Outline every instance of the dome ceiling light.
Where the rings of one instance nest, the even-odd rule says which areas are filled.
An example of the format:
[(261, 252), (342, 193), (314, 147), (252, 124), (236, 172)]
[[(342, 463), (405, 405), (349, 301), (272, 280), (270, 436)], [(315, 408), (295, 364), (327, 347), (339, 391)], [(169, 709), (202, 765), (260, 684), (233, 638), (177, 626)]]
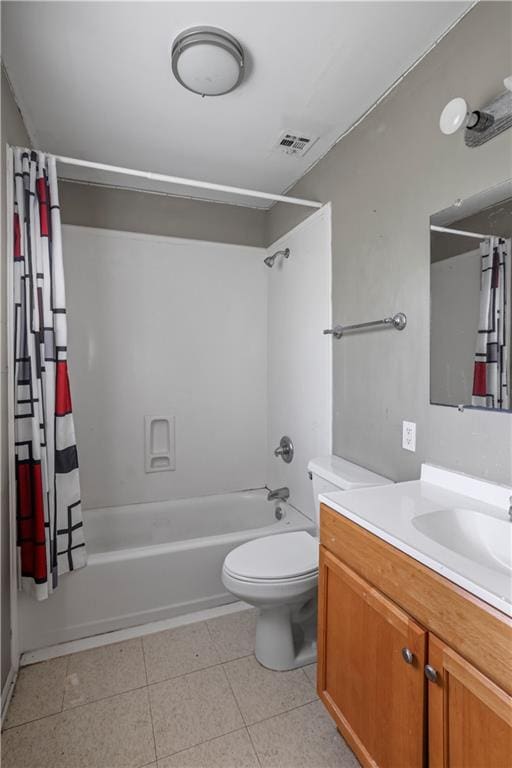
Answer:
[(240, 43), (230, 34), (219, 28), (203, 26), (196, 26), (183, 31), (175, 39), (172, 46), (171, 60), (173, 74), (181, 85), (187, 89), (202, 96), (216, 96), (232, 92), (241, 82), (244, 75), (244, 52)]

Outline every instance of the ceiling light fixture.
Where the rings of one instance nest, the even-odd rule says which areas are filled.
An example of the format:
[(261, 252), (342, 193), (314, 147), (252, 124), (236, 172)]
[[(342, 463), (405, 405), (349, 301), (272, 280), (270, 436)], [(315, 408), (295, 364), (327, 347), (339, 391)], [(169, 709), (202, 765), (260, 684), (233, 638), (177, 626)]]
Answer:
[(173, 73), (180, 84), (189, 90), (202, 96), (217, 96), (231, 92), (241, 83), (244, 73), (244, 52), (242, 46), (232, 35), (221, 29), (213, 27), (199, 26), (190, 28), (180, 33), (172, 44), (171, 60)]

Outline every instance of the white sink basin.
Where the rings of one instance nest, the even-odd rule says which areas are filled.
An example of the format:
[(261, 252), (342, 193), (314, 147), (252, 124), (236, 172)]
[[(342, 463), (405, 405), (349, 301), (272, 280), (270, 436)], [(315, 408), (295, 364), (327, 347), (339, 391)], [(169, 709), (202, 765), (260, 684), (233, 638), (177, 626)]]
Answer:
[(507, 514), (512, 496), (512, 485), (502, 485), (423, 463), (420, 480), (319, 495), (320, 500), (350, 520), (512, 618), (512, 525)]
[(512, 521), (496, 518), (478, 511), (458, 508), (434, 511), (418, 515), (412, 521), (412, 525), (419, 531), (437, 543), (488, 568), (501, 571), (509, 575), (512, 573)]

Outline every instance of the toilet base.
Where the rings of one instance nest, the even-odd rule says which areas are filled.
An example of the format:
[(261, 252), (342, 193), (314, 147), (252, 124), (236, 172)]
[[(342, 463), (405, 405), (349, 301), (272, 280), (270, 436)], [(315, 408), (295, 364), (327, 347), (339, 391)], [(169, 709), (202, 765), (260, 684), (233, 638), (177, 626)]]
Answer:
[(281, 605), (260, 608), (256, 629), (255, 655), (260, 664), (269, 669), (277, 671), (283, 671), (298, 668), (315, 662), (317, 657), (316, 634), (316, 601), (310, 601), (313, 603), (306, 615), (298, 615), (296, 610), (291, 607)]

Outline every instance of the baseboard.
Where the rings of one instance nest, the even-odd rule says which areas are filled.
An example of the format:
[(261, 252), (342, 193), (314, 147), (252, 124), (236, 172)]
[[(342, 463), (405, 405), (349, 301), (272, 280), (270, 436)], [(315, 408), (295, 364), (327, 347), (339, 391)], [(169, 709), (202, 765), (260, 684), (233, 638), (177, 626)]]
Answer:
[(11, 699), (16, 681), (20, 664), (20, 659), (18, 658), (15, 664), (11, 666), (4, 685), (1, 692), (1, 725), (3, 726), (4, 721)]
[(215, 607), (207, 608), (160, 621), (154, 621), (134, 626), (57, 644), (40, 649), (23, 653), (20, 662), (21, 667), (61, 656), (111, 644), (185, 625), (190, 624), (249, 609), (251, 606), (241, 601), (237, 601)]

